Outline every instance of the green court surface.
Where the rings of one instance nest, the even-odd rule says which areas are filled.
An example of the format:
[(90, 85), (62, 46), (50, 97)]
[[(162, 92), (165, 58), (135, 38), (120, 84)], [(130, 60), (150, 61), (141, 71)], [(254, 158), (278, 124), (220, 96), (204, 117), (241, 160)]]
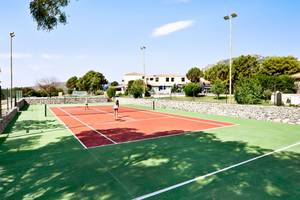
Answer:
[(43, 106), (30, 106), (21, 112), (14, 121), (0, 138), (0, 199), (133, 199), (207, 174), (294, 144), (299, 144), (292, 147), (246, 163), (207, 177), (153, 196), (148, 199), (209, 199), (213, 200), (236, 199), (282, 199), (287, 200), (300, 199), (300, 131), (300, 126), (201, 114), (170, 110), (159, 110), (157, 111), (208, 119), (231, 122), (237, 124), (236, 126), (213, 129), (207, 131), (121, 144), (88, 149), (84, 149), (68, 130), (50, 113), (45, 118)]

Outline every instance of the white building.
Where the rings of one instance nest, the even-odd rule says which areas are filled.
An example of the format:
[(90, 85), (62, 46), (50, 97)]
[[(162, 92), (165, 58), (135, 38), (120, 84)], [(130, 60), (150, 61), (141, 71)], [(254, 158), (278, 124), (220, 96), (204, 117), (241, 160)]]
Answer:
[(147, 85), (151, 86), (152, 90), (155, 94), (170, 94), (172, 86), (175, 85), (181, 86), (189, 82), (189, 80), (184, 76), (182, 76), (174, 74), (165, 74), (145, 76), (144, 74), (133, 72), (135, 73), (129, 73), (124, 75), (124, 77), (122, 81), (124, 85), (125, 89), (127, 86), (129, 81), (132, 80), (136, 80), (140, 79), (146, 81)]

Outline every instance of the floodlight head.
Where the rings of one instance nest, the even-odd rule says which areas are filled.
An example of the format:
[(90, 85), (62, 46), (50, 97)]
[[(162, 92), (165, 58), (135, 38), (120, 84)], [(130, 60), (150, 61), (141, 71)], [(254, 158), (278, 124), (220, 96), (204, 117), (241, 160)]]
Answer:
[(224, 20), (229, 20), (230, 18), (228, 15), (226, 16), (224, 16)]
[(147, 49), (145, 48), (147, 47), (143, 46), (139, 48), (142, 50)]
[(14, 37), (15, 35), (14, 31), (13, 33), (12, 31), (10, 34), (10, 37)]
[(232, 13), (231, 16), (233, 18), (234, 18), (238, 16), (236, 13)]

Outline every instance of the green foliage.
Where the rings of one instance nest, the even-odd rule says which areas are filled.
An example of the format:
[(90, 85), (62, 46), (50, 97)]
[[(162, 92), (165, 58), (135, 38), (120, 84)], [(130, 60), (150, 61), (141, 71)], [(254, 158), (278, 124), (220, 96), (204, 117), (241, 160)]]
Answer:
[(262, 63), (262, 67), (260, 69), (259, 73), (262, 74), (273, 76), (284, 75), (292, 75), (298, 73), (296, 72), (300, 72), (300, 64), (296, 57), (288, 56), (279, 57), (275, 56), (273, 57), (269, 57), (265, 59)]
[(259, 82), (263, 89), (264, 90), (270, 90), (274, 92), (276, 91), (280, 91), (284, 93), (294, 93), (296, 88), (294, 83), (295, 81), (295, 79), (287, 75), (276, 76), (272, 76), (261, 74), (263, 75), (258, 75), (256, 76)]
[(137, 80), (133, 81), (129, 91), (130, 91), (130, 94), (133, 95), (134, 98), (139, 98), (143, 96), (144, 88), (144, 81), (142, 80)]
[(235, 88), (235, 92), (234, 96), (237, 103), (242, 104), (258, 104), (261, 102), (262, 96), (262, 88), (257, 78), (241, 78), (237, 83)]
[(131, 94), (131, 91), (130, 93), (132, 85), (134, 81), (135, 80), (130, 80), (127, 85), (126, 92), (125, 90), (125, 95), (127, 95)]
[(210, 80), (213, 85), (214, 83), (214, 81), (219, 80), (223, 82), (228, 88), (229, 84), (229, 65), (225, 64), (217, 64), (205, 71), (205, 78), (206, 80)]
[(115, 88), (111, 87), (110, 86), (106, 92), (108, 97), (110, 98), (115, 97), (116, 93), (116, 92)]
[(38, 29), (42, 29), (47, 31), (51, 31), (52, 30), (56, 27), (58, 23), (65, 24), (67, 23), (67, 18), (66, 14), (62, 10), (62, 8), (67, 6), (69, 4), (70, 0), (31, 0), (30, 5), (30, 12), (32, 16), (37, 23), (37, 25)]
[(258, 72), (259, 68), (259, 63), (256, 57), (249, 55), (243, 56), (245, 55), (242, 55), (237, 58), (233, 60), (232, 67), (232, 75), (233, 83), (234, 83), (244, 77), (250, 78), (251, 77), (252, 77)]
[(197, 67), (194, 67), (190, 69), (189, 70), (186, 75), (186, 76), (191, 82), (196, 83), (200, 82), (200, 77), (203, 77), (204, 75), (202, 71)]
[(113, 86), (118, 86), (119, 84), (117, 81), (113, 81), (113, 83), (112, 81), (110, 85)]
[(102, 90), (97, 90), (95, 93), (95, 95), (104, 95), (104, 91)]
[(268, 90), (264, 90), (262, 94), (262, 99), (266, 100), (264, 101), (271, 100), (272, 92), (270, 89), (266, 89)]
[(171, 93), (175, 93), (180, 92), (180, 87), (178, 85), (174, 84), (171, 89)]
[(196, 96), (201, 92), (201, 88), (199, 84), (195, 83), (189, 83), (185, 85), (184, 90), (186, 96), (191, 96), (189, 97)]
[(219, 99), (220, 94), (224, 93), (225, 91), (225, 86), (220, 80), (216, 80), (212, 86), (211, 90), (213, 94), (216, 94), (218, 99)]
[[(66, 87), (68, 88), (68, 92), (70, 95), (75, 88), (76, 89), (78, 89), (77, 85), (78, 79), (76, 76), (72, 76), (74, 77), (69, 78), (66, 83)], [(69, 93), (69, 89), (71, 92), (71, 93)]]
[(107, 82), (107, 81), (102, 73), (91, 70), (92, 71), (88, 71), (83, 77), (79, 78), (76, 84), (76, 86), (79, 90), (84, 91), (86, 91), (90, 93), (94, 93), (94, 95), (96, 91), (101, 90), (103, 89), (103, 85), (108, 83)]

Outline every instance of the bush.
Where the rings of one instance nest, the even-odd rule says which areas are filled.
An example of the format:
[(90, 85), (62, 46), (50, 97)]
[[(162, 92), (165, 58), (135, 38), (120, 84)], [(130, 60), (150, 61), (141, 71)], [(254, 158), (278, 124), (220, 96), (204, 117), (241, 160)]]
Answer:
[(258, 104), (261, 102), (262, 96), (262, 88), (257, 78), (243, 78), (239, 80), (236, 85), (235, 90), (234, 96), (237, 103), (242, 104)]
[(104, 95), (104, 92), (101, 90), (97, 90), (95, 93), (95, 95)]
[(132, 94), (134, 98), (139, 98), (143, 96), (144, 88), (144, 84), (143, 80), (134, 80), (132, 84), (129, 93), (130, 91), (131, 96)]
[(190, 97), (195, 96), (196, 96), (201, 92), (201, 88), (199, 84), (197, 83), (189, 83), (185, 85), (184, 88), (185, 95)]
[(116, 93), (116, 92), (115, 88), (111, 87), (110, 86), (106, 92), (108, 97), (110, 98), (115, 97)]
[(264, 90), (262, 94), (262, 97), (265, 101), (270, 100), (271, 100), (272, 92), (271, 90), (267, 89), (268, 90)]
[(212, 86), (211, 90), (213, 94), (216, 94), (218, 99), (219, 99), (220, 94), (224, 93), (225, 91), (225, 86), (220, 80), (216, 80)]

